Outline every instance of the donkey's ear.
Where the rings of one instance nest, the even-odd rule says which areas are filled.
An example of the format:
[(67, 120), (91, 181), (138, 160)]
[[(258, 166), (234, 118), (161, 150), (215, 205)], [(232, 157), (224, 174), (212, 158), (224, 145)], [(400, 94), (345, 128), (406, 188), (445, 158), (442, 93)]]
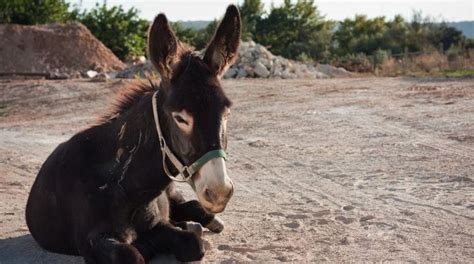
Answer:
[(167, 19), (164, 14), (159, 14), (155, 19), (153, 23), (150, 27), (148, 35), (148, 54), (149, 58), (160, 74), (163, 79), (170, 79), (172, 75), (172, 67), (178, 59), (178, 51), (179, 45), (178, 41), (175, 36), (170, 27)]
[(235, 60), (237, 57), (238, 49), (240, 44), (241, 30), (241, 21), (238, 9), (235, 5), (230, 5), (227, 9), (225, 14), (217, 29), (213, 38), (207, 48), (203, 60), (210, 68), (213, 73), (217, 76), (221, 76)]

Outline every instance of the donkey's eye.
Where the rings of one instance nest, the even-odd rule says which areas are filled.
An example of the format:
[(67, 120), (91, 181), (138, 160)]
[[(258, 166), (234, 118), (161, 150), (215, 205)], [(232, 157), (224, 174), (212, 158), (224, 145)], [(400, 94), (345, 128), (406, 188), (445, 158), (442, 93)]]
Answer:
[(189, 124), (182, 116), (178, 115), (175, 115), (173, 116), (178, 123), (180, 123), (184, 124), (189, 125)]

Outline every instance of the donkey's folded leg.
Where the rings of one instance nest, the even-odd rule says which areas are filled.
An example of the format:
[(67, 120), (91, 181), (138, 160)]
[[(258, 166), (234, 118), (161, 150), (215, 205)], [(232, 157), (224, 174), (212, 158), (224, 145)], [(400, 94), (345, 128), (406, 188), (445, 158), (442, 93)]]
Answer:
[(191, 231), (191, 232), (195, 233), (198, 237), (202, 237), (203, 232), (203, 228), (201, 225), (201, 224), (190, 221), (177, 222), (171, 221), (169, 222), (172, 223), (173, 226), (181, 228), (183, 230)]
[(172, 200), (170, 202), (170, 217), (173, 221), (177, 222), (186, 221), (193, 221), (199, 223), (203, 226), (207, 228), (211, 231), (216, 233), (220, 233), (224, 228), (223, 221), (213, 214), (205, 211), (198, 201), (194, 200), (179, 203)]
[(201, 260), (204, 255), (204, 249), (201, 238), (193, 232), (179, 229), (169, 224), (159, 223), (155, 227), (140, 236), (133, 244), (145, 258), (146, 262), (158, 254), (172, 254), (180, 261), (185, 262)]
[(109, 236), (105, 234), (94, 234), (88, 236), (88, 240), (84, 249), (80, 251), (84, 258), (86, 264), (103, 264), (107, 263), (114, 264), (116, 263), (121, 264), (144, 264), (145, 260), (140, 252), (135, 247), (130, 244), (121, 242), (117, 239), (112, 236)]

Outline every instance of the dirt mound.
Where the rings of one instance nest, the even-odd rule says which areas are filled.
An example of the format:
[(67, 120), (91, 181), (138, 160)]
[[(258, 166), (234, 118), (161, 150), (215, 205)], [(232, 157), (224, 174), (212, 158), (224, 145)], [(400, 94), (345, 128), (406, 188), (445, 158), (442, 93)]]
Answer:
[(55, 24), (31, 26), (13, 25), (0, 25), (0, 73), (37, 74), (54, 74), (72, 78), (80, 76), (89, 70), (94, 70), (98, 72), (115, 71), (125, 68), (125, 64), (120, 61), (107, 47), (96, 38), (92, 34), (85, 26), (79, 23), (69, 23), (65, 24)]

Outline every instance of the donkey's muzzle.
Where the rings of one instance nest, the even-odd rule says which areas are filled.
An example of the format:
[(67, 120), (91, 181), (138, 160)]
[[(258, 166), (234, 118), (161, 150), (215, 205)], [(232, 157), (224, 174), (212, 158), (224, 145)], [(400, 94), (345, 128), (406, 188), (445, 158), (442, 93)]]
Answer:
[(222, 193), (218, 193), (216, 194), (214, 190), (209, 189), (205, 189), (204, 191), (203, 198), (205, 201), (206, 206), (207, 204), (212, 205), (211, 207), (203, 206), (206, 210), (212, 213), (218, 213), (223, 212), (228, 202), (232, 196), (234, 191), (233, 183), (231, 182), (230, 188), (223, 188)]
[(199, 201), (203, 208), (209, 212), (214, 213), (219, 213), (223, 211), (234, 192), (234, 185), (230, 178), (228, 177), (224, 158), (215, 158), (206, 163), (193, 178), (196, 193)]

